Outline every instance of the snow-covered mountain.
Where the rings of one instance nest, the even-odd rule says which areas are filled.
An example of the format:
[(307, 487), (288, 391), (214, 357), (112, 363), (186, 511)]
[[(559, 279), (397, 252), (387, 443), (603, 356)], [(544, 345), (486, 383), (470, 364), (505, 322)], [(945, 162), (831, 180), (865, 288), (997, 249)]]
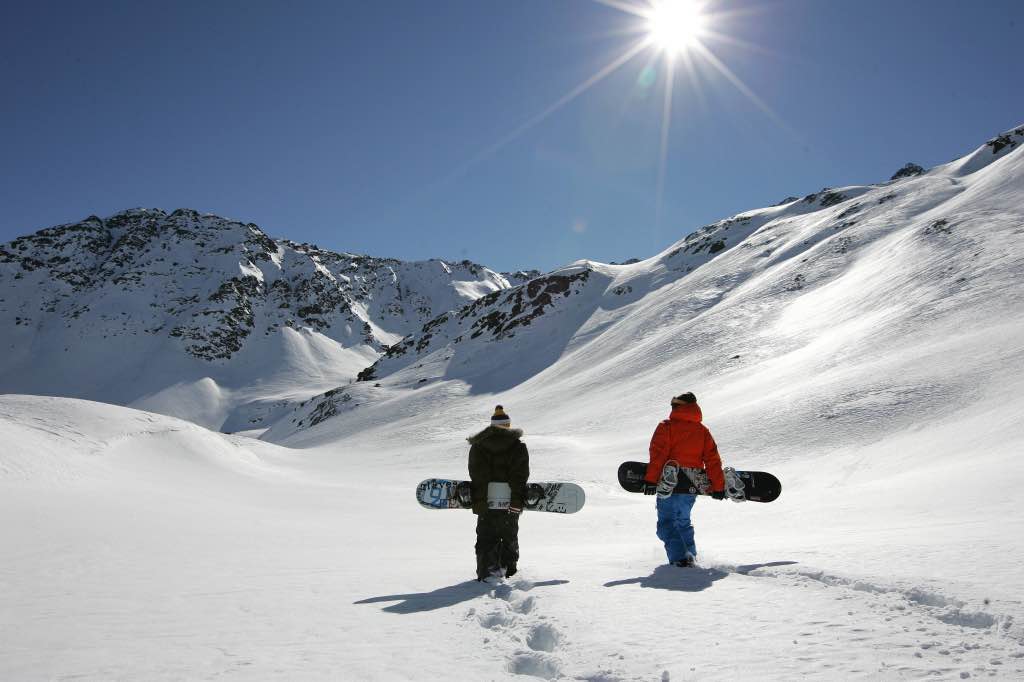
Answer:
[(256, 226), (184, 209), (171, 212), (139, 209), (47, 229), (0, 246), (0, 343), (5, 350), (0, 363), (0, 391), (71, 396), (137, 406), (229, 430), (249, 429), (291, 399), (300, 399), (349, 380), (387, 347), (438, 314), (510, 286), (503, 276), (471, 262), (410, 262), (328, 251), (312, 245), (272, 239)]
[[(791, 428), (823, 427), (816, 440), (836, 446), (851, 427), (882, 433), (896, 426), (950, 411), (956, 396), (978, 395), (981, 378), (1012, 359), (1022, 332), (1020, 243), (1024, 222), (1024, 127), (992, 139), (965, 157), (927, 171), (910, 163), (884, 183), (828, 189), (767, 208), (748, 211), (700, 229), (650, 259), (621, 266), (582, 261), (507, 290), (495, 291), (455, 311), (442, 314), (395, 345), (359, 375), (360, 381), (310, 401), (270, 429), (267, 438), (286, 439), (333, 416), (414, 402), (429, 414), (436, 403), (451, 415), (452, 401), (435, 401), (437, 394), (466, 397), (511, 391), (506, 400), (529, 395), (528, 415), (544, 415), (548, 405), (594, 403), (595, 414), (604, 414), (603, 397), (628, 385), (629, 393), (614, 409), (616, 423), (648, 419), (649, 404), (660, 404), (668, 387), (701, 386), (717, 412), (733, 412), (738, 442), (753, 450), (783, 446), (760, 426), (758, 416), (775, 391), (763, 379), (773, 375), (780, 386), (804, 386), (801, 401), (776, 408), (775, 429), (781, 412)], [(372, 417), (352, 415), (343, 420), (345, 430)], [(959, 371), (948, 373), (949, 353), (958, 355)], [(987, 338), (985, 354), (975, 351), (978, 338)]]

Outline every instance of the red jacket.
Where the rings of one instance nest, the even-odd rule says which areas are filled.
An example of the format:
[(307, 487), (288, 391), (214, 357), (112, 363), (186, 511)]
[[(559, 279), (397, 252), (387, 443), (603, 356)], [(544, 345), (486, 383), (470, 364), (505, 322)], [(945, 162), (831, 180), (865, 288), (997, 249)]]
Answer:
[(680, 467), (706, 469), (711, 485), (712, 491), (723, 491), (725, 486), (721, 461), (716, 444), (709, 430), (701, 423), (702, 414), (698, 404), (690, 403), (677, 406), (673, 408), (669, 419), (663, 421), (657, 426), (650, 444), (650, 459), (645, 478), (648, 483), (656, 483), (660, 480), (663, 467), (668, 460), (675, 460)]

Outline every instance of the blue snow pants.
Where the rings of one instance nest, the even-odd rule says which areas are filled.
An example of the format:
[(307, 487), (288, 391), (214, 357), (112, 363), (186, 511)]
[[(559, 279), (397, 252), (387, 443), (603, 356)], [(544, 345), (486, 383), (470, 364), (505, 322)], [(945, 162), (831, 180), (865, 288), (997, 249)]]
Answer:
[(694, 537), (694, 529), (692, 525), (690, 515), (697, 496), (688, 494), (673, 494), (665, 498), (658, 498), (656, 502), (658, 518), (657, 523), (657, 535), (663, 542), (670, 563), (685, 559), (688, 552), (696, 559), (697, 553)]

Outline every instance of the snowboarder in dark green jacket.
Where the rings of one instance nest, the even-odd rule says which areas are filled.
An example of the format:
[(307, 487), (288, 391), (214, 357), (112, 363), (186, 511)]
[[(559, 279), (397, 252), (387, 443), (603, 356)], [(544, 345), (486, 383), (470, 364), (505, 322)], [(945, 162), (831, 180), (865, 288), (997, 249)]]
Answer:
[[(471, 482), (473, 512), (478, 515), (476, 534), (477, 579), (482, 581), (493, 575), (513, 576), (516, 572), (519, 556), (518, 533), (519, 516), (523, 506), (529, 472), (529, 454), (526, 446), (521, 440), (523, 430), (511, 428), (511, 421), (502, 406), (497, 405), (488, 428), (466, 439), (472, 445), (469, 454), (469, 471)], [(506, 482), (512, 490), (509, 509), (489, 509), (487, 502), (488, 484), (492, 482)]]

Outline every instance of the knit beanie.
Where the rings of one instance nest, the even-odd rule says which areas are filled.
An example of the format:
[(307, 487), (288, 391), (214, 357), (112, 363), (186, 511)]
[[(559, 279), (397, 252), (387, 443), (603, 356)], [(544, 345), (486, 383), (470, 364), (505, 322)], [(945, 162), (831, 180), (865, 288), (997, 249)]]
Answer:
[(687, 392), (672, 398), (671, 403), (673, 407), (686, 404), (694, 404), (698, 401), (692, 392)]
[(508, 427), (511, 423), (510, 417), (505, 413), (503, 408), (501, 405), (497, 405), (491, 418), (491, 425), (498, 426)]

